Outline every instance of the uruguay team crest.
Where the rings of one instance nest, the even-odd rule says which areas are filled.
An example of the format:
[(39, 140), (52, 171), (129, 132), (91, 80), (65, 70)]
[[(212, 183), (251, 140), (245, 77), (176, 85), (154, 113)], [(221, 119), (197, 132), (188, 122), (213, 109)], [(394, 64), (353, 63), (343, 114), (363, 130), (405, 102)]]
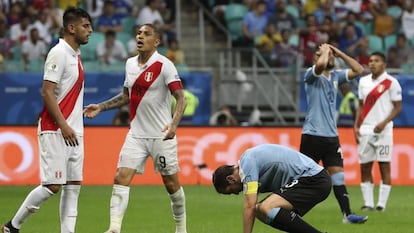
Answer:
[(145, 81), (147, 82), (151, 82), (153, 78), (153, 72), (146, 72), (144, 78)]

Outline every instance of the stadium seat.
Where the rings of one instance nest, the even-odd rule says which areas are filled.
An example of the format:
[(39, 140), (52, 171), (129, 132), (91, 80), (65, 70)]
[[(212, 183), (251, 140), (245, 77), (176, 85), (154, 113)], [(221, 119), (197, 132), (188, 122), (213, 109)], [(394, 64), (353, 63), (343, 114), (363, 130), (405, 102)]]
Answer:
[(22, 46), (21, 44), (17, 44), (13, 46), (12, 51), (13, 60), (18, 60), (19, 62), (22, 58)]
[(226, 22), (227, 28), (231, 36), (231, 40), (236, 40), (241, 37), (242, 33), (242, 22), (244, 17), (248, 11), (248, 9), (245, 5), (232, 3), (227, 6), (225, 11), (224, 13), (224, 17)]
[(381, 37), (374, 35), (368, 35), (368, 42), (370, 54), (372, 52), (378, 51), (376, 52), (384, 52), (384, 50), (383, 41)]
[(123, 31), (127, 33), (130, 33), (131, 32), (133, 27), (134, 27), (136, 23), (135, 24), (136, 19), (133, 17), (129, 17), (131, 16), (123, 18), (121, 23), (123, 27)]
[(129, 40), (133, 38), (134, 37), (130, 34), (132, 33), (123, 32), (119, 32), (116, 34), (116, 38), (124, 44), (124, 45), (126, 49), (128, 45), (127, 45)]
[(388, 49), (396, 44), (397, 36), (396, 34), (392, 34), (387, 36), (384, 38), (384, 47), (385, 51), (388, 51)]
[(89, 39), (89, 42), (85, 45), (81, 46), (80, 51), (81, 49), (82, 57), (82, 61), (86, 61), (95, 60), (97, 59), (97, 52), (96, 54), (97, 45), (101, 42), (105, 40), (105, 35), (99, 32), (95, 32), (93, 33), (92, 33)]
[(299, 36), (296, 34), (292, 34), (289, 39), (289, 44), (291, 44), (295, 46), (299, 47)]
[(360, 29), (361, 29), (363, 35), (367, 35), (367, 29), (365, 23), (363, 23), (360, 21), (356, 21), (355, 20), (354, 25)]
[(398, 20), (402, 12), (402, 10), (399, 6), (393, 5), (394, 6), (390, 6), (387, 10), (387, 14), (391, 15), (394, 19), (394, 20)]
[(290, 14), (297, 19), (300, 17), (300, 13), (298, 8), (296, 6), (292, 5), (287, 5), (286, 7), (286, 11)]

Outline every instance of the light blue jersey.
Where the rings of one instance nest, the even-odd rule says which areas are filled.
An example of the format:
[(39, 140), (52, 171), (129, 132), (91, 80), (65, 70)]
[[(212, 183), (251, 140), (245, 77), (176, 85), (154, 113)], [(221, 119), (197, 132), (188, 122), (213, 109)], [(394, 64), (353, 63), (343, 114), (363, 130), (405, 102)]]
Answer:
[(278, 191), (283, 186), (301, 177), (307, 177), (316, 175), (324, 169), (308, 157), (295, 150), (283, 146), (272, 144), (264, 144), (252, 148), (245, 151), (239, 162), (240, 170), (239, 170), (242, 183), (244, 184), (244, 189), (246, 189), (247, 183), (254, 182), (258, 182), (258, 193), (274, 192)]
[(336, 120), (336, 103), (338, 88), (339, 85), (347, 81), (348, 81), (347, 74), (348, 74), (347, 70), (334, 70), (330, 72), (330, 77), (327, 77), (322, 74), (318, 77), (314, 72), (315, 65), (306, 71), (304, 75), (304, 79), (307, 104), (307, 114), (305, 118), (302, 134), (327, 137), (336, 137), (338, 136)]

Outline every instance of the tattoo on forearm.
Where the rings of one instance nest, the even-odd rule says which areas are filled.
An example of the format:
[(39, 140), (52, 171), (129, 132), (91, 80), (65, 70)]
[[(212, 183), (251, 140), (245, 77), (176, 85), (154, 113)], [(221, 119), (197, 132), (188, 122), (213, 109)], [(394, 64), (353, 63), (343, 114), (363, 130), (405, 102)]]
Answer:
[(118, 95), (102, 103), (101, 104), (103, 108), (103, 111), (109, 110), (111, 109), (118, 108), (128, 103), (129, 101), (129, 99), (127, 98), (125, 98), (125, 96), (121, 94), (122, 95)]

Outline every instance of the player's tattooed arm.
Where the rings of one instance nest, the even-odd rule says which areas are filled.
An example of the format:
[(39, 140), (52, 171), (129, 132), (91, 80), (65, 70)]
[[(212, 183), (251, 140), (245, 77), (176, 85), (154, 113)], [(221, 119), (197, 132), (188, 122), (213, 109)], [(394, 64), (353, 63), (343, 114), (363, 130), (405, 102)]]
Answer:
[(99, 104), (101, 111), (104, 111), (112, 109), (119, 108), (129, 103), (129, 96), (128, 91), (125, 87), (124, 90), (122, 93), (120, 93), (112, 98), (103, 102)]

